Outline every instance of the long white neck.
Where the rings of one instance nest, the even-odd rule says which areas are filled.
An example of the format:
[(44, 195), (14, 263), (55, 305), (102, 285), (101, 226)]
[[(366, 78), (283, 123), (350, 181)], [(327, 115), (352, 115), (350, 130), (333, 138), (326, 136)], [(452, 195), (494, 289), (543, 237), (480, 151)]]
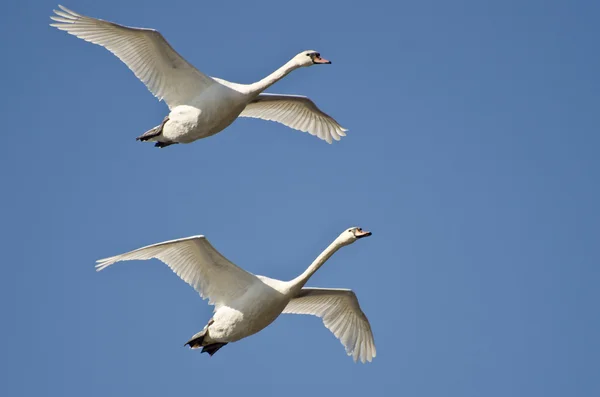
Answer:
[(273, 84), (281, 79), (294, 70), (301, 66), (293, 58), (281, 67), (266, 77), (259, 81), (250, 85), (250, 92), (254, 94), (258, 94), (262, 92)]
[(299, 289), (303, 287), (311, 276), (338, 250), (347, 244), (340, 243), (337, 239), (327, 247), (312, 263), (303, 273), (294, 279), (290, 281), (290, 283), (293, 289)]

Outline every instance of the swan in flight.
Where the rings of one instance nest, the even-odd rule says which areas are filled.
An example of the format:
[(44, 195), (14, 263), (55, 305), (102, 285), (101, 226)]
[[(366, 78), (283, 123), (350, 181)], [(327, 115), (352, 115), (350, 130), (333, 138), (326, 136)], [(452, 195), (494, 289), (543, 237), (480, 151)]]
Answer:
[(270, 324), (282, 313), (305, 314), (321, 317), (325, 326), (338, 338), (345, 347), (347, 354), (352, 356), (354, 361), (369, 362), (377, 355), (369, 321), (361, 309), (353, 290), (344, 289), (308, 288), (304, 287), (309, 278), (339, 249), (372, 234), (357, 227), (352, 227), (341, 233), (313, 262), (302, 274), (290, 281), (283, 281), (249, 273), (226, 259), (202, 235), (168, 241), (148, 246), (126, 253), (97, 261), (96, 270), (100, 271), (119, 261), (158, 259), (166, 264), (184, 281), (193, 287), (203, 299), (209, 299), (209, 303), (215, 307), (213, 316), (201, 332), (196, 333), (186, 344), (193, 349), (200, 348), (211, 356), (228, 343), (234, 342), (259, 332)]
[(239, 117), (249, 117), (277, 122), (294, 129), (310, 133), (329, 143), (346, 135), (345, 130), (332, 117), (321, 111), (308, 97), (296, 95), (268, 94), (262, 92), (297, 68), (332, 63), (313, 50), (301, 52), (267, 77), (252, 84), (239, 84), (203, 74), (176, 52), (157, 30), (129, 27), (102, 20), (84, 16), (59, 5), (60, 10), (54, 10), (52, 26), (89, 42), (103, 46), (123, 61), (159, 100), (165, 100), (170, 112), (159, 125), (139, 136), (137, 140), (154, 142), (158, 148), (180, 143), (188, 143), (211, 136), (223, 130)]

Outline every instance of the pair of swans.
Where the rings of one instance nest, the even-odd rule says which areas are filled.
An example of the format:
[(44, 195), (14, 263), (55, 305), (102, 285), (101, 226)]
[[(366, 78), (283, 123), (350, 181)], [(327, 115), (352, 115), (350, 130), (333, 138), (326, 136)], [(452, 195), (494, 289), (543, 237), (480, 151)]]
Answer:
[[(308, 97), (292, 95), (266, 94), (264, 90), (297, 68), (330, 63), (315, 51), (303, 51), (263, 80), (248, 85), (234, 83), (221, 79), (207, 76), (192, 66), (173, 49), (159, 32), (149, 29), (132, 28), (81, 15), (60, 5), (51, 19), (57, 22), (50, 25), (89, 42), (103, 46), (125, 63), (153, 94), (168, 105), (170, 112), (160, 125), (139, 136), (137, 140), (154, 142), (158, 148), (180, 143), (187, 143), (216, 134), (226, 128), (238, 117), (249, 117), (278, 122), (291, 128), (310, 133), (330, 143), (345, 136), (345, 130), (335, 120), (323, 112)], [(355, 361), (369, 362), (377, 355), (368, 318), (362, 312), (354, 291), (342, 289), (304, 288), (308, 280), (338, 249), (372, 234), (354, 226), (343, 232), (301, 275), (290, 281), (282, 281), (252, 274), (236, 266), (219, 253), (202, 235), (159, 243), (98, 261), (97, 270), (101, 270), (119, 261), (157, 259), (165, 263), (179, 276), (215, 307), (214, 315), (202, 331), (194, 335), (186, 344), (193, 349), (200, 348), (211, 356), (227, 343), (234, 342), (259, 332), (274, 321), (282, 313), (307, 314), (321, 317), (326, 327), (338, 338)]]
[(204, 236), (196, 236), (154, 244), (126, 253), (97, 261), (96, 267), (99, 271), (119, 261), (158, 259), (166, 264), (184, 281), (190, 285), (205, 299), (215, 307), (213, 316), (203, 330), (194, 335), (186, 344), (193, 349), (200, 348), (211, 356), (228, 343), (234, 342), (257, 333), (269, 325), (282, 313), (305, 314), (321, 317), (325, 326), (338, 338), (345, 347), (347, 354), (353, 357), (354, 361), (369, 362), (377, 355), (369, 321), (361, 309), (354, 291), (347, 289), (308, 288), (304, 287), (310, 277), (339, 249), (372, 234), (357, 227), (352, 227), (341, 233), (313, 262), (302, 274), (290, 281), (283, 281), (249, 273), (229, 261), (214, 248)]
[(223, 130), (239, 117), (249, 117), (278, 122), (294, 129), (310, 133), (329, 143), (346, 135), (345, 130), (331, 117), (323, 112), (307, 97), (294, 95), (268, 94), (262, 92), (297, 68), (331, 63), (312, 50), (302, 52), (267, 77), (252, 84), (240, 84), (205, 75), (188, 62), (175, 51), (157, 30), (128, 27), (102, 20), (84, 16), (59, 5), (60, 10), (54, 10), (55, 15), (50, 18), (56, 22), (52, 26), (82, 39), (106, 48), (124, 62), (158, 99), (167, 102), (170, 112), (161, 124), (140, 135), (137, 140), (154, 142), (158, 148), (180, 143), (188, 143), (211, 136)]

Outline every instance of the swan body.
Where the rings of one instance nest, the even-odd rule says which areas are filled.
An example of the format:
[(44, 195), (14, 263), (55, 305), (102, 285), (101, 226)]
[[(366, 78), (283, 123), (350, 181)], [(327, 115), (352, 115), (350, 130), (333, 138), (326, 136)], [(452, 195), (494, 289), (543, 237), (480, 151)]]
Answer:
[(283, 281), (249, 273), (229, 261), (214, 248), (204, 236), (196, 236), (154, 244), (126, 253), (97, 261), (96, 267), (99, 271), (119, 261), (157, 259), (165, 263), (182, 279), (189, 284), (215, 307), (213, 316), (203, 330), (194, 335), (187, 343), (192, 349), (199, 348), (212, 355), (227, 343), (234, 342), (252, 335), (264, 329), (283, 313), (308, 314), (322, 317), (325, 326), (345, 345), (347, 354), (353, 356), (354, 361), (369, 362), (375, 357), (376, 353), (372, 332), (368, 319), (362, 311), (353, 291), (345, 289), (304, 288), (309, 278), (339, 249), (371, 234), (357, 227), (343, 231), (315, 260), (302, 274), (290, 281)]
[(320, 57), (319, 53), (311, 50), (300, 53), (270, 75), (253, 84), (240, 84), (205, 75), (189, 63), (175, 51), (157, 30), (128, 27), (102, 20), (84, 16), (59, 5), (60, 10), (54, 10), (52, 26), (89, 42), (103, 46), (123, 61), (159, 100), (164, 100), (171, 111), (160, 125), (151, 129), (137, 138), (138, 140), (156, 142), (155, 146), (164, 147), (178, 143), (188, 143), (211, 136), (225, 129), (239, 117), (248, 117), (279, 122), (291, 128), (310, 133), (330, 143), (346, 135), (345, 130), (332, 118), (320, 110), (309, 98), (303, 96), (263, 94), (263, 91), (295, 69), (314, 65), (332, 63)]

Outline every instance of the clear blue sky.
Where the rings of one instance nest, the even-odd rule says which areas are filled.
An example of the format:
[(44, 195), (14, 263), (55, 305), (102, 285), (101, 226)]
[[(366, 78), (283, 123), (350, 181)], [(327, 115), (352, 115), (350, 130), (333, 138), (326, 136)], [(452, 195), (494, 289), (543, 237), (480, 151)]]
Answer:
[[(71, 0), (63, 5), (81, 13), (126, 24), (159, 29), (180, 53), (205, 73), (238, 82), (258, 80), (304, 49), (317, 49), (333, 65), (297, 70), (269, 91), (307, 95), (350, 130), (347, 137), (334, 145), (274, 123), (244, 119), (212, 138), (160, 150), (133, 138), (160, 122), (168, 110), (109, 52), (47, 26), (57, 0), (9, 0), (0, 16), (2, 151), (0, 155), (3, 269), (0, 284), (1, 395), (12, 396), (102, 396), (283, 395), (345, 395), (452, 396), (600, 396), (598, 369), (600, 323), (599, 164), (600, 53), (598, 49), (600, 4), (592, 1), (453, 1), (365, 2), (355, 5), (340, 1), (241, 1)], [(340, 251), (309, 281), (311, 286), (353, 288), (372, 324), (379, 355), (370, 365), (353, 364), (341, 345), (315, 317), (285, 315), (261, 333), (224, 348), (212, 358), (183, 347), (184, 342), (207, 323), (213, 309), (159, 261), (123, 263), (96, 274), (94, 260), (167, 239), (203, 234), (229, 259), (255, 273), (285, 279), (295, 277), (345, 228), (356, 224), (373, 232), (373, 236)]]

